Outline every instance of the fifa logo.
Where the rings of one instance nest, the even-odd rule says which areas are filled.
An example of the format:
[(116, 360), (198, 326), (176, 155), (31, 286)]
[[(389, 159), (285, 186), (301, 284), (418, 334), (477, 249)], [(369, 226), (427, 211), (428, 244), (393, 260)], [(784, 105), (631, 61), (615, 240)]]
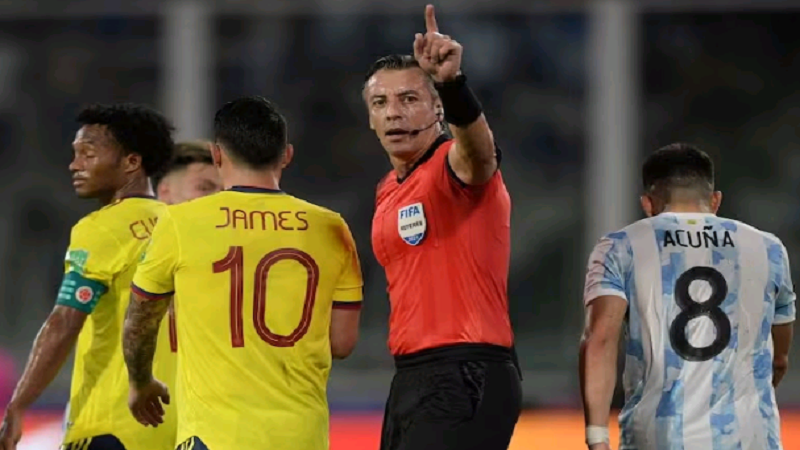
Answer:
[(427, 223), (422, 202), (400, 208), (398, 211), (398, 232), (401, 238), (408, 244), (414, 246), (418, 245), (424, 238), (427, 228)]
[(399, 215), (400, 220), (404, 219), (419, 215), (421, 215), (422, 204), (416, 204), (407, 207), (400, 210)]

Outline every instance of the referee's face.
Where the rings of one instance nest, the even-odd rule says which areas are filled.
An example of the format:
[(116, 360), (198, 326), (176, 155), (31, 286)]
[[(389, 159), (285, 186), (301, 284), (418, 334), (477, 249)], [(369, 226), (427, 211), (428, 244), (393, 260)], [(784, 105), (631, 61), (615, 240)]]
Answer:
[(423, 71), (417, 68), (399, 70), (381, 70), (374, 74), (367, 84), (364, 93), (369, 111), (370, 128), (375, 131), (382, 145), (392, 158), (410, 159), (429, 146), (439, 133), (439, 129), (435, 112), (438, 100), (433, 95), (429, 78)]

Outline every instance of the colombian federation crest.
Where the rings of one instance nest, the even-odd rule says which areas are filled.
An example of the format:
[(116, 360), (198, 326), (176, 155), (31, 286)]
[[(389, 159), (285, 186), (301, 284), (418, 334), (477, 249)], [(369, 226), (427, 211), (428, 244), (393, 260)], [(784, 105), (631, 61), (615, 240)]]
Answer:
[(83, 286), (78, 288), (75, 292), (75, 298), (78, 302), (82, 304), (86, 304), (90, 302), (94, 296), (94, 292), (89, 286)]
[(420, 202), (403, 207), (398, 210), (398, 231), (401, 238), (408, 244), (414, 246), (418, 245), (423, 239), (425, 235), (427, 227), (427, 223), (424, 211), (423, 204)]

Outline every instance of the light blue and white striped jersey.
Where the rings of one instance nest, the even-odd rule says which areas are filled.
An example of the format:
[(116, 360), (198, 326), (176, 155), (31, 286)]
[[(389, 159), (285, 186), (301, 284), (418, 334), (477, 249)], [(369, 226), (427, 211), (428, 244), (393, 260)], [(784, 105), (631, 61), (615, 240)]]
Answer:
[(620, 296), (628, 302), (628, 311), (625, 368), (623, 379), (626, 402), (619, 416), (621, 431), (620, 450), (781, 450), (779, 417), (772, 381), (773, 346), (771, 331), (773, 325), (789, 323), (795, 320), (795, 299), (786, 250), (778, 238), (740, 222), (702, 213), (666, 213), (637, 222), (602, 238), (592, 252), (588, 265), (584, 298), (586, 305), (601, 295)]

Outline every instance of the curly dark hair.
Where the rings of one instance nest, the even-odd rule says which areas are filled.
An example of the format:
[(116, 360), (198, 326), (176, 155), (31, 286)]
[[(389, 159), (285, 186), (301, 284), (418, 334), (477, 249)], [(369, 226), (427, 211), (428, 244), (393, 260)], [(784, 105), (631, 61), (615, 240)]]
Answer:
[(84, 107), (75, 118), (80, 125), (105, 125), (126, 154), (135, 153), (142, 157), (142, 166), (146, 175), (151, 176), (162, 171), (172, 157), (174, 146), (172, 135), (174, 127), (161, 113), (142, 105), (127, 103), (109, 105), (95, 104)]

